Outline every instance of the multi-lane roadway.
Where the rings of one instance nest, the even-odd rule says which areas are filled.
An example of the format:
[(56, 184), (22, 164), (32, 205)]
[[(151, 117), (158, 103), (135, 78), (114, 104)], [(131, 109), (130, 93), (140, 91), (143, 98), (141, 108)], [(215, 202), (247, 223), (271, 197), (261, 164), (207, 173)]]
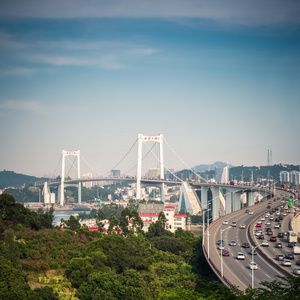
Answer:
[[(261, 281), (272, 281), (286, 274), (286, 270), (291, 271), (294, 267), (280, 267), (281, 261), (275, 261), (276, 254), (284, 254), (292, 249), (287, 247), (286, 237), (277, 239), (277, 242), (282, 242), (283, 248), (275, 248), (275, 242), (270, 242), (271, 235), (266, 235), (266, 223), (269, 222), (273, 232), (273, 235), (277, 237), (278, 233), (290, 230), (290, 221), (292, 217), (292, 213), (288, 213), (284, 216), (279, 229), (274, 228), (275, 221), (269, 221), (269, 218), (265, 218), (266, 213), (271, 211), (273, 208), (281, 206), (281, 194), (287, 195), (285, 192), (279, 191), (273, 199), (265, 200), (258, 204), (232, 213), (225, 216), (212, 223), (206, 232), (204, 240), (204, 246), (206, 254), (214, 270), (218, 273), (219, 277), (223, 277), (225, 283), (237, 286), (240, 290), (244, 290), (249, 286), (260, 287)], [(261, 222), (264, 239), (268, 241), (269, 245), (267, 248), (261, 246), (263, 240), (258, 239), (255, 235), (257, 221), (261, 220), (261, 215), (266, 219)], [(253, 271), (249, 268), (249, 264), (252, 259), (251, 250), (253, 246), (257, 247), (257, 255), (252, 256), (257, 264), (258, 269)], [(224, 242), (224, 248), (229, 252), (229, 256), (221, 256), (221, 251), (217, 242), (222, 239)], [(237, 252), (242, 252), (246, 258), (242, 260), (237, 259)], [(242, 247), (243, 243), (248, 243), (250, 247), (246, 249)], [(229, 245), (232, 240), (236, 242), (235, 246)], [(232, 222), (236, 222), (236, 226), (232, 227)], [(239, 228), (243, 223), (246, 228)], [(273, 212), (274, 220), (277, 215)], [(269, 204), (271, 208), (266, 208)], [(249, 209), (251, 213), (246, 212)], [(280, 200), (276, 199), (280, 196)], [(252, 280), (252, 274), (254, 275)]]

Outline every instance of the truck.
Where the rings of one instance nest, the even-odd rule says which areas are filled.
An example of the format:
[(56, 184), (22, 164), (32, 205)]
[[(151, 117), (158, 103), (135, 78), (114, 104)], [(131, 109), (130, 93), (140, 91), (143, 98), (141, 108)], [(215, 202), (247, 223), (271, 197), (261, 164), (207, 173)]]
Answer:
[(293, 254), (296, 255), (300, 254), (300, 246), (296, 245), (293, 247)]
[(287, 238), (288, 236), (288, 241), (289, 243), (294, 242), (296, 243), (297, 241), (297, 234), (293, 231), (288, 231)]

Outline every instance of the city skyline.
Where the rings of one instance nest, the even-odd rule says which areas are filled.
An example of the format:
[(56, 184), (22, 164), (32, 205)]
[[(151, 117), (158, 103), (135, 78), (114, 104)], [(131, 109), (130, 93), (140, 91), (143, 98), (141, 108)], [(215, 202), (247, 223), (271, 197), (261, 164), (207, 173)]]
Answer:
[[(246, 2), (228, 1), (169, 1), (104, 1), (60, 1), (12, 0), (0, 2), (0, 139), (0, 170), (10, 170), (20, 173), (37, 176), (52, 174), (59, 160), (62, 150), (80, 150), (87, 161), (100, 173), (110, 171), (129, 149), (136, 139), (138, 133), (151, 136), (163, 133), (167, 142), (189, 167), (221, 161), (234, 165), (267, 165), (267, 151), (272, 148), (272, 163), (300, 164), (299, 152), (300, 70), (300, 3), (296, 1), (251, 1)], [(185, 168), (178, 160), (168, 167), (176, 170)]]

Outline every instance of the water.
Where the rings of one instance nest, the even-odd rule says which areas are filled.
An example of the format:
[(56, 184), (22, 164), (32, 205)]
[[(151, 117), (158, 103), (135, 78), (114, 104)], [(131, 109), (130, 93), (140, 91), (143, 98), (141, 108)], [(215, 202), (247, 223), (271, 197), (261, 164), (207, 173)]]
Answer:
[[(62, 211), (55, 211), (54, 213), (55, 217), (54, 218), (53, 225), (56, 225), (58, 221), (59, 222), (60, 222), (62, 218), (66, 220), (68, 220), (72, 214), (83, 213), (84, 213), (84, 211), (75, 211), (71, 210), (66, 211), (60, 210)], [(90, 213), (89, 211), (85, 211), (86, 212), (85, 213), (89, 214)]]

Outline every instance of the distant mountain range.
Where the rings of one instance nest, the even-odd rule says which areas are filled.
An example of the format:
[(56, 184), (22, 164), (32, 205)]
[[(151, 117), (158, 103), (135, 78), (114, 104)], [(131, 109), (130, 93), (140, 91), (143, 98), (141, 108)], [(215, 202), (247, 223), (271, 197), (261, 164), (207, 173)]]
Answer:
[(16, 173), (13, 171), (9, 171), (3, 170), (5, 171), (0, 171), (0, 189), (2, 189), (10, 187), (20, 187), (24, 185), (32, 185), (36, 182), (41, 180), (44, 178), (40, 178), (32, 176), (21, 174)]
[(196, 172), (203, 173), (212, 170), (214, 171), (217, 166), (217, 168), (229, 166), (229, 168), (233, 167), (233, 165), (218, 161), (214, 163), (206, 165), (207, 164), (201, 164), (194, 167), (192, 169)]

